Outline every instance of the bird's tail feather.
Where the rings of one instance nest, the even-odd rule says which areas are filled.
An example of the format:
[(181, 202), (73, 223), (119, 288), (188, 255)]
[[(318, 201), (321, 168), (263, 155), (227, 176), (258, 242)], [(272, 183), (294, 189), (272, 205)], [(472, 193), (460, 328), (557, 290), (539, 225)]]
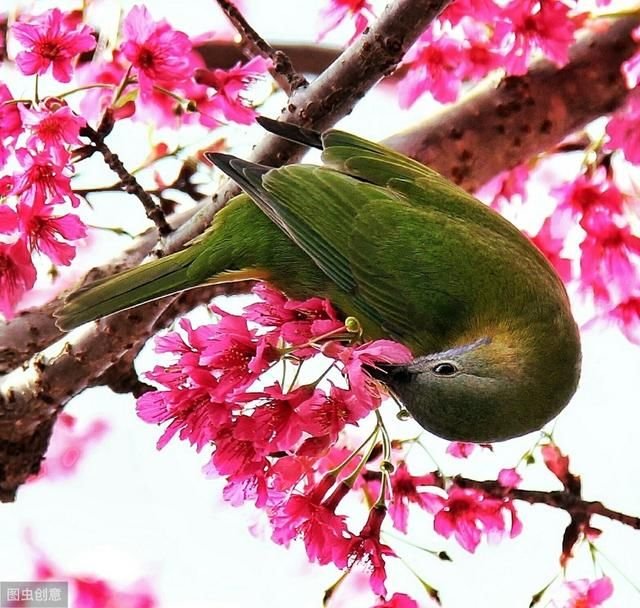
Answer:
[(185, 290), (198, 285), (188, 274), (189, 266), (195, 254), (187, 249), (121, 273), (115, 276), (96, 281), (69, 294), (63, 306), (55, 313), (58, 327), (66, 331), (91, 321), (135, 306), (142, 303)]

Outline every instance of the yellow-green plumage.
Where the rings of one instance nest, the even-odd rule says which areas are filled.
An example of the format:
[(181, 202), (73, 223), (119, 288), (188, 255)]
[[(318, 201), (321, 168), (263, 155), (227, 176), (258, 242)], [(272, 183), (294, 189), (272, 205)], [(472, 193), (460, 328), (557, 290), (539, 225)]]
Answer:
[[(216, 217), (209, 231), (185, 250), (72, 294), (59, 314), (59, 325), (65, 329), (145, 301), (209, 282), (262, 277), (295, 298), (318, 295), (330, 298), (345, 314), (358, 316), (369, 338), (391, 337), (408, 345), (416, 357), (413, 367), (390, 371), (387, 380), (419, 422), (433, 432), (452, 439), (482, 441), (505, 439), (538, 428), (563, 408), (575, 390), (579, 374), (580, 353), (579, 338), (563, 285), (543, 255), (509, 222), (430, 169), (385, 148), (340, 131), (330, 131), (322, 135), (324, 167), (297, 165), (272, 170), (219, 154), (215, 162), (249, 193), (233, 200)], [(450, 362), (457, 371), (450, 378), (440, 377), (432, 371), (440, 361)]]

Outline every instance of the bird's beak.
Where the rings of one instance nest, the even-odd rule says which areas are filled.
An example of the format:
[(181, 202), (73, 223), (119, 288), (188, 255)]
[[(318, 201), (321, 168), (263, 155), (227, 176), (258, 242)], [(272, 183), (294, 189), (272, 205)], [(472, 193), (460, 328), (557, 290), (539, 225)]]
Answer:
[(399, 381), (407, 381), (415, 374), (409, 370), (409, 366), (402, 364), (378, 363), (374, 365), (363, 364), (363, 368), (371, 377), (384, 383), (393, 383)]

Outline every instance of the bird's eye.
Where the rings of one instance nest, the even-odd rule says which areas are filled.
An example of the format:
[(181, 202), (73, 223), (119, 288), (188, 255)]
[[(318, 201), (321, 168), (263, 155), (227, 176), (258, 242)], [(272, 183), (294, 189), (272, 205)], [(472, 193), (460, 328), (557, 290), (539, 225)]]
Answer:
[(458, 372), (457, 366), (450, 362), (443, 362), (435, 365), (432, 369), (433, 373), (439, 376), (452, 376)]

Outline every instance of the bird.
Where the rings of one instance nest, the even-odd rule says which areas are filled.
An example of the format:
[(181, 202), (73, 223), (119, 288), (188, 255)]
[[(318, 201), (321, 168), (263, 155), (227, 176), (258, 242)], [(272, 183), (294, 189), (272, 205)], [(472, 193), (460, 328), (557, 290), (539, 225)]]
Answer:
[(204, 285), (245, 280), (264, 280), (294, 299), (316, 296), (328, 298), (344, 315), (358, 318), (365, 339), (391, 338), (407, 346), (413, 354), (409, 363), (376, 365), (367, 371), (401, 401), (422, 428), (447, 440), (483, 443), (507, 440), (540, 429), (566, 406), (577, 389), (581, 366), (580, 338), (564, 285), (547, 259), (523, 233), (499, 214), (432, 169), (393, 150), (344, 131), (332, 129), (320, 133), (282, 121), (259, 117), (260, 126), (277, 135), (322, 151), (322, 165), (298, 164), (272, 168), (222, 153), (208, 153), (207, 158), (244, 190), (219, 211), (206, 231), (180, 251), (81, 288), (70, 294), (56, 314), (58, 327), (65, 330), (169, 294)]

